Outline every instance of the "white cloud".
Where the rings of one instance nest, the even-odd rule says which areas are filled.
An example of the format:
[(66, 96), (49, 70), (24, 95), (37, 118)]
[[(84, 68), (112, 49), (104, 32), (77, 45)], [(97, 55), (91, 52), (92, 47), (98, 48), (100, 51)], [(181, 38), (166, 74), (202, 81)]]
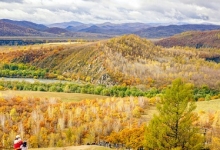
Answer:
[(220, 24), (220, 15), (218, 12), (218, 6), (220, 6), (220, 0), (211, 0), (207, 1), (197, 0), (166, 0), (162, 1), (156, 0), (137, 0), (133, 1), (123, 0), (58, 0), (0, 0), (0, 18), (3, 18), (19, 20), (27, 20), (32, 21), (38, 23), (51, 24), (49, 23), (72, 21), (77, 21), (85, 23), (96, 23), (111, 22), (115, 23), (130, 22), (144, 22), (148, 23), (152, 22), (171, 23), (183, 22), (190, 23), (211, 23)]
[(22, 3), (24, 1), (22, 0), (0, 0), (0, 2), (11, 3)]

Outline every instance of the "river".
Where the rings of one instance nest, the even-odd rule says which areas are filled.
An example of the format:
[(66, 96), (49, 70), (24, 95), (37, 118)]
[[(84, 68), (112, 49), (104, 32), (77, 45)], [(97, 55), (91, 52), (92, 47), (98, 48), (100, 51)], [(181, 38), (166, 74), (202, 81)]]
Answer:
[(40, 79), (26, 78), (8, 78), (2, 77), (1, 76), (0, 81), (17, 81), (21, 82), (23, 81), (33, 83), (37, 82), (44, 83), (49, 83), (47, 84), (52, 83), (69, 83), (76, 84), (80, 84), (79, 82), (67, 81), (60, 80), (48, 79)]

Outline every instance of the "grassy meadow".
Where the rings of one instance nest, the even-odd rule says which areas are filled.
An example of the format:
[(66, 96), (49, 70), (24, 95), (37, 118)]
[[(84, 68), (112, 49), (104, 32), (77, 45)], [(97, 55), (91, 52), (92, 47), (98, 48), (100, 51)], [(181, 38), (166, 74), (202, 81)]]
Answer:
[(207, 112), (214, 112), (220, 110), (220, 99), (215, 99), (217, 100), (202, 101), (196, 103), (197, 105), (196, 112), (204, 111)]
[(11, 46), (0, 46), (0, 52), (8, 52), (20, 50), (37, 50), (41, 48), (54, 48), (58, 46), (66, 46), (70, 47), (68, 46), (72, 47), (77, 46), (82, 44), (78, 42), (55, 42), (53, 43), (45, 43), (41, 44), (27, 45), (21, 46), (19, 45), (15, 46), (17, 45)]
[(12, 95), (26, 97), (34, 97), (39, 98), (37, 97), (46, 98), (51, 98), (51, 97), (59, 99), (63, 101), (64, 102), (81, 101), (81, 100), (90, 99), (100, 99), (107, 98), (107, 96), (96, 95), (88, 94), (73, 93), (69, 93), (53, 92), (48, 92), (32, 91), (16, 91), (8, 90), (6, 91), (1, 91), (0, 94), (5, 95)]
[[(72, 93), (54, 92), (50, 92), (32, 91), (21, 91), (8, 90), (4, 91), (0, 91), (0, 95), (7, 96), (5, 95), (10, 95), (26, 97), (32, 97), (39, 98), (37, 97), (46, 98), (56, 98), (61, 100), (64, 102), (71, 102), (75, 101), (75, 102), (87, 99), (104, 99), (109, 97), (107, 96), (96, 95), (90, 94)], [(204, 111), (207, 112), (214, 112), (220, 110), (220, 99), (215, 99), (217, 100), (201, 101), (196, 102), (197, 108), (196, 107), (196, 112)], [(153, 106), (151, 106), (150, 110), (148, 110), (152, 116), (156, 112), (156, 108)]]

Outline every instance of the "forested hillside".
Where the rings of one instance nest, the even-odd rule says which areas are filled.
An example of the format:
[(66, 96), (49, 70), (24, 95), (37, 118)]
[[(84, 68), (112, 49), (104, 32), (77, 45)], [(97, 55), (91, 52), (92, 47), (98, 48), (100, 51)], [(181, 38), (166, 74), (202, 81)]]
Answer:
[(219, 30), (220, 28), (220, 26), (218, 25), (214, 25), (196, 24), (186, 24), (182, 25), (172, 25), (164, 26), (152, 27), (144, 29), (142, 29), (139, 31), (138, 31), (134, 33), (142, 37), (151, 38), (161, 38), (173, 36), (173, 35), (183, 33), (181, 32), (192, 31), (196, 31)]
[(213, 61), (208, 61), (215, 57), (219, 57), (220, 53), (218, 49), (208, 48), (200, 48), (200, 49), (185, 47), (163, 48), (155, 45), (151, 42), (143, 38), (141, 38), (135, 35), (123, 35), (125, 36), (118, 37), (103, 41), (97, 42), (62, 45), (47, 47), (42, 46), (37, 49), (31, 49), (31, 47), (24, 49), (17, 47), (17, 50), (5, 51), (0, 53), (2, 63), (23, 63), (33, 65), (47, 70), (50, 75), (50, 78), (53, 78), (53, 74), (58, 74), (60, 79), (77, 80), (82, 80), (87, 82), (111, 85), (119, 84), (124, 85), (144, 85), (144, 88), (148, 88), (153, 87), (162, 88), (170, 84), (173, 79), (180, 77), (188, 81), (193, 83), (197, 86), (207, 85), (211, 88), (219, 88), (220, 68), (220, 64)]
[(160, 45), (165, 47), (182, 46), (188, 46), (198, 48), (202, 47), (213, 48), (220, 48), (220, 30), (215, 30), (211, 31), (192, 31), (184, 32), (180, 34), (178, 34), (174, 36), (160, 40), (156, 42), (156, 45)]

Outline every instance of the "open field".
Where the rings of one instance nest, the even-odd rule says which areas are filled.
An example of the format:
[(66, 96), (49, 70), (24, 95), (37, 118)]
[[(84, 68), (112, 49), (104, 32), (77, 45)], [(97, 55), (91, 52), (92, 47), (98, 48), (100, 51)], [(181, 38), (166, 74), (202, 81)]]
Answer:
[(196, 103), (197, 105), (196, 111), (198, 112), (201, 111), (210, 112), (214, 112), (220, 110), (220, 99), (216, 99), (216, 100), (205, 101), (201, 101)]
[(112, 150), (109, 148), (99, 146), (95, 146), (91, 145), (92, 146), (88, 145), (83, 145), (81, 146), (75, 146), (67, 147), (53, 148), (40, 148), (28, 149), (31, 150)]
[[(106, 96), (96, 95), (90, 94), (72, 93), (54, 92), (50, 92), (32, 91), (18, 91), (9, 90), (5, 91), (0, 91), (0, 96), (1, 94), (4, 96), (9, 95), (13, 95), (31, 97), (35, 97), (50, 98), (52, 97), (57, 98), (65, 102), (76, 101), (80, 101), (86, 99), (103, 99), (108, 97)], [(197, 112), (201, 111), (205, 111), (207, 112), (220, 110), (220, 99), (215, 99), (217, 100), (204, 101), (196, 102), (197, 107), (196, 110)], [(153, 114), (155, 111), (156, 113), (156, 108), (152, 106), (152, 110), (148, 110)]]
[(48, 92), (32, 91), (15, 91), (9, 90), (7, 91), (0, 91), (0, 94), (4, 95), (2, 96), (11, 95), (24, 96), (29, 97), (33, 97), (31, 96), (35, 97), (50, 98), (52, 97), (57, 98), (65, 102), (75, 101), (79, 101), (87, 99), (100, 99), (107, 98), (107, 96), (94, 95), (90, 94), (71, 93), (66, 93), (52, 92)]
[[(52, 97), (60, 99), (65, 102), (76, 101), (78, 101), (86, 99), (101, 99), (109, 97), (107, 96), (96, 95), (90, 94), (72, 93), (54, 92), (50, 92), (32, 91), (18, 91), (9, 90), (5, 91), (0, 91), (0, 94), (4, 95), (2, 96), (9, 95), (14, 95), (30, 97), (37, 97), (50, 98)], [(220, 99), (215, 99), (217, 100), (204, 101), (196, 102), (197, 107), (196, 110), (197, 111), (215, 111), (220, 110)], [(154, 109), (152, 106), (152, 113), (156, 111), (156, 110), (155, 106)]]
[(56, 42), (52, 43), (46, 43), (40, 44), (28, 45), (18, 46), (20, 45), (16, 46), (0, 46), (0, 52), (7, 52), (21, 50), (37, 50), (41, 48), (56, 48), (58, 46), (69, 46), (71, 47), (81, 45), (81, 43), (77, 42)]

